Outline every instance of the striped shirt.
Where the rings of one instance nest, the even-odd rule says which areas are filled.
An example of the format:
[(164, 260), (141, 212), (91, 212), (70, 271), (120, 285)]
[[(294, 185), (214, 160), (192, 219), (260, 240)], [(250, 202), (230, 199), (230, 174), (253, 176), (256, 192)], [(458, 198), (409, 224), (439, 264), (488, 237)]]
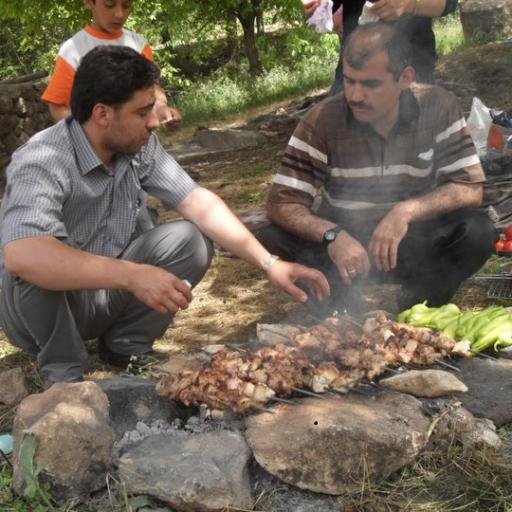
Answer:
[(101, 45), (110, 45), (127, 46), (142, 54), (149, 60), (153, 61), (153, 54), (152, 50), (143, 36), (124, 28), (117, 33), (108, 33), (96, 30), (92, 26), (87, 26), (61, 45), (52, 76), (42, 96), (42, 100), (48, 103), (68, 106), (70, 103), (72, 86), (77, 69), (83, 57), (94, 48)]
[(78, 122), (69, 118), (37, 134), (15, 152), (7, 169), (7, 184), (0, 214), (1, 229), (0, 233), (2, 250), (7, 243), (19, 239), (42, 236), (54, 237), (84, 251), (117, 258), (138, 234), (151, 227), (145, 204), (146, 193), (159, 198), (168, 209), (176, 208), (197, 185), (170, 155), (163, 148), (154, 134), (137, 155), (122, 154), (117, 156), (114, 171), (110, 171), (102, 164)]
[(353, 233), (363, 226), (371, 230), (394, 205), (409, 198), (423, 195), (448, 182), (462, 182), (479, 183), (485, 180), (475, 148), (467, 131), (465, 120), (454, 96), (439, 87), (415, 84), (400, 97), (399, 119), (388, 137), (384, 138), (375, 132), (370, 124), (358, 122), (353, 116), (343, 94), (328, 98), (310, 110), (300, 122), (289, 141), (280, 172), (275, 176), (269, 197), (270, 203), (296, 203), (304, 205), (316, 212), (318, 216), (331, 220)]

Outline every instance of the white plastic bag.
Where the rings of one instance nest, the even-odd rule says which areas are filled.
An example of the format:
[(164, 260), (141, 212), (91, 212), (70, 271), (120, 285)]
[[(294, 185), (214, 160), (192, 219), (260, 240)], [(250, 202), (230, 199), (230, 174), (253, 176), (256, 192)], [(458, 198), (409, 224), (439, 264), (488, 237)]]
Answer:
[(472, 101), (471, 111), (467, 119), (467, 127), (479, 154), (485, 154), (487, 150), (487, 140), (490, 127), (492, 123), (492, 119), (490, 115), (490, 109), (484, 105), (480, 99), (475, 96)]
[(366, 1), (364, 5), (360, 16), (358, 20), (358, 24), (360, 25), (364, 25), (365, 24), (379, 21), (379, 17), (371, 12), (371, 9), (374, 4), (368, 1)]
[(308, 19), (307, 24), (313, 28), (317, 32), (322, 33), (333, 32), (333, 15), (332, 10), (333, 4), (332, 0), (321, 0), (320, 4), (315, 10), (311, 17)]

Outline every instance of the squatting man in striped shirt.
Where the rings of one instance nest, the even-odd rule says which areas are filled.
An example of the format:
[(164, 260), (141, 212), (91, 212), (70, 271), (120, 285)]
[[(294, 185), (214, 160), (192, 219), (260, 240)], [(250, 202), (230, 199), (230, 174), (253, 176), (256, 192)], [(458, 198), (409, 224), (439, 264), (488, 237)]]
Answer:
[(275, 177), (268, 200), (267, 212), (272, 224), (258, 232), (258, 238), (269, 251), (284, 258), (318, 268), (324, 272), (331, 286), (331, 299), (320, 305), (310, 304), (316, 315), (328, 314), (334, 309), (354, 310), (365, 306), (357, 292), (359, 283), (368, 278), (402, 284), (397, 306), (402, 309), (425, 300), (432, 306), (438, 306), (450, 300), (463, 280), (479, 269), (491, 254), (497, 233), (484, 211), (480, 209), (485, 176), (456, 99), (440, 87), (415, 83), (409, 42), (402, 34), (382, 21), (361, 26), (354, 31), (344, 49), (344, 92), (323, 101), (310, 110), (299, 123), (288, 144), (280, 172)]
[[(3, 275), (1, 309), (4, 330), (13, 344), (35, 354), (46, 383), (81, 380), (85, 370), (87, 354), (83, 340), (98, 338), (101, 358), (118, 366), (127, 365), (131, 356), (150, 353), (154, 339), (162, 335), (178, 310), (187, 308), (192, 299), (191, 290), (205, 274), (213, 255), (212, 240), (239, 257), (264, 269), (269, 280), (301, 302), (308, 297), (294, 282), (308, 283), (310, 293), (320, 300), (329, 294), (329, 285), (320, 271), (297, 264), (279, 261), (260, 245), (218, 196), (197, 185), (162, 147), (153, 131), (160, 124), (153, 108), (159, 72), (155, 66), (134, 50), (119, 46), (102, 46), (88, 52), (78, 67), (72, 92), (70, 117), (37, 134), (15, 153), (7, 172), (7, 185), (1, 212), (1, 238), (4, 270)], [(159, 198), (165, 206), (176, 210), (185, 219), (153, 227), (143, 197), (147, 193)]]

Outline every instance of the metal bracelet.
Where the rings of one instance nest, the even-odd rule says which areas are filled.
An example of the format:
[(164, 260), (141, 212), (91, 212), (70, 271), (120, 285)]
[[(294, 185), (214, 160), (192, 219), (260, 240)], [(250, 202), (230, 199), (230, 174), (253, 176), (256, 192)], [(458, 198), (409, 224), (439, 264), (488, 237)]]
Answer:
[(269, 271), (271, 267), (275, 264), (275, 262), (279, 260), (279, 257), (275, 255), (270, 255), (270, 257), (261, 264), (261, 268), (265, 271)]

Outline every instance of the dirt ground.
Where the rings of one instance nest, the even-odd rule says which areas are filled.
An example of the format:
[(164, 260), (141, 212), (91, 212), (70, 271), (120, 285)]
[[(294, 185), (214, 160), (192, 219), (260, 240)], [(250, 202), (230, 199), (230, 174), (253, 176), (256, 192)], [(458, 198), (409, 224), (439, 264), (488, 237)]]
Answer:
[[(221, 342), (244, 342), (254, 336), (256, 322), (298, 322), (307, 320), (305, 307), (292, 302), (284, 293), (277, 290), (265, 280), (262, 272), (237, 259), (219, 253), (205, 278), (195, 290), (195, 297), (189, 308), (176, 315), (175, 322), (155, 345), (156, 350), (167, 353), (191, 349), (200, 345)], [(183, 166), (197, 178), (200, 184), (219, 194), (238, 215), (263, 206), (269, 185), (278, 168), (282, 152), (296, 121), (282, 124), (275, 123), (273, 136), (261, 147), (201, 157)], [(486, 45), (478, 49), (470, 49), (439, 62), (438, 80), (459, 96), (465, 111), (469, 111), (472, 95), (478, 95), (489, 106), (512, 109), (512, 55), (510, 43)], [(0, 370), (21, 365), (25, 366), (36, 390), (40, 384), (34, 359), (10, 346), (0, 332)], [(463, 308), (485, 307), (494, 300), (487, 298), (487, 285), (483, 282), (469, 281), (463, 285), (454, 300)], [(366, 285), (363, 290), (370, 309), (383, 309), (396, 312), (396, 287)], [(248, 124), (256, 128), (262, 121), (275, 120), (275, 112), (280, 108), (290, 110), (304, 102), (305, 98), (298, 98), (292, 102), (278, 104), (250, 113), (231, 122), (236, 125)], [(96, 358), (96, 344), (92, 342), (87, 345), (90, 353), (90, 372), (86, 377), (95, 379), (110, 375), (114, 369), (105, 366)], [(170, 138), (162, 136), (168, 144), (185, 139), (193, 131), (189, 129)], [(161, 221), (171, 220), (175, 214), (163, 210), (157, 202), (153, 204), (159, 209)], [(492, 263), (500, 271), (508, 271), (510, 264), (503, 258)], [(0, 411), (0, 427), (5, 414)]]

